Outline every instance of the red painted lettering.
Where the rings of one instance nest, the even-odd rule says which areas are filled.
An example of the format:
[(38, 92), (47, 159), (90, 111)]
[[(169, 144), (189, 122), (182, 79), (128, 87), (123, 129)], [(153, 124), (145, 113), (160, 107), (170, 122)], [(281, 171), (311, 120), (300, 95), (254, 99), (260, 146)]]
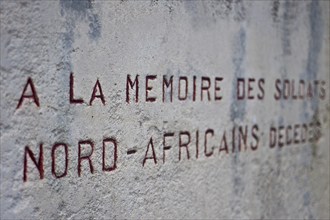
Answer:
[(37, 168), (39, 172), (40, 179), (43, 179), (44, 177), (43, 157), (43, 145), (44, 144), (40, 143), (39, 148), (39, 156), (38, 163), (33, 153), (28, 146), (25, 147), (24, 158), (24, 162), (23, 177), (23, 181), (26, 182), (27, 180), (27, 175), (28, 161), (27, 156), (28, 154), (30, 158)]
[[(93, 91), (90, 101), (90, 103), (88, 104), (92, 105), (92, 101), (93, 102), (95, 98), (97, 98), (101, 99), (101, 100), (104, 106), (105, 104), (105, 100), (102, 90), (99, 80), (97, 80), (94, 87)], [(99, 93), (97, 96), (96, 94), (98, 90), (99, 92)]]
[(74, 96), (74, 76), (72, 71), (70, 74), (70, 103), (73, 104), (80, 104), (84, 102), (83, 99), (75, 99)]
[[(117, 143), (116, 139), (112, 138), (105, 138), (103, 141), (102, 161), (102, 170), (105, 171), (109, 172), (115, 170), (117, 167), (117, 156), (118, 158), (117, 151)], [(106, 159), (106, 143), (112, 143), (112, 144), (114, 148), (113, 153), (113, 165), (109, 167), (110, 166), (106, 166), (105, 157)]]
[[(157, 164), (157, 160), (156, 155), (154, 150), (154, 146), (152, 137), (151, 137), (149, 142), (147, 146), (147, 148), (144, 159), (143, 160), (143, 167), (145, 164), (147, 159), (153, 159), (155, 164)], [(152, 154), (152, 156), (148, 156), (149, 147), (151, 146)]]
[[(67, 175), (68, 165), (68, 146), (64, 143), (55, 143), (52, 148), (51, 156), (52, 158), (52, 175), (56, 177), (57, 178), (61, 178)], [(61, 146), (64, 148), (65, 158), (65, 167), (63, 173), (59, 175), (57, 171), (56, 173), (56, 158), (55, 153), (58, 147), (62, 147)]]
[[(90, 157), (92, 156), (94, 149), (94, 143), (90, 140), (87, 140), (83, 141), (79, 141), (78, 144), (78, 175), (80, 178), (81, 174), (81, 161), (83, 160), (87, 160), (89, 163), (91, 173), (94, 173), (94, 168)], [(82, 145), (89, 145), (91, 149), (89, 154), (82, 156)]]
[(171, 147), (171, 145), (167, 145), (166, 142), (166, 138), (169, 137), (173, 137), (174, 135), (175, 134), (171, 132), (169, 133), (164, 133), (163, 138), (163, 163), (165, 163), (165, 151), (170, 149)]
[(211, 148), (212, 150), (209, 152), (208, 153), (207, 146), (207, 139), (208, 141), (207, 136), (207, 134), (210, 133), (212, 137), (213, 135), (214, 137), (214, 131), (211, 129), (207, 129), (205, 133), (204, 144), (204, 153), (206, 157), (209, 157), (213, 154), (213, 148)]
[[(39, 107), (40, 107), (39, 99), (34, 85), (32, 79), (29, 77), (26, 84), (24, 88), (21, 96), (17, 106), (16, 109), (20, 108), (25, 98), (26, 99), (32, 99), (35, 104)], [(25, 94), (29, 85), (31, 92), (31, 94), (29, 95)]]
[[(181, 148), (184, 147), (186, 148), (187, 156), (187, 157), (189, 161), (190, 157), (188, 146), (190, 142), (190, 133), (186, 131), (182, 131), (184, 132), (180, 132), (179, 135), (179, 162), (181, 159)], [(187, 141), (183, 143), (182, 138), (184, 136), (185, 136), (187, 137)]]
[[(207, 96), (209, 101), (211, 100), (210, 93), (209, 88), (210, 90), (211, 84), (211, 82), (209, 77), (202, 77), (201, 80), (201, 99), (203, 102), (203, 91), (206, 91), (207, 92)], [(204, 82), (207, 82), (207, 85), (204, 84)]]
[(149, 97), (149, 91), (151, 91), (153, 87), (151, 86), (149, 86), (149, 80), (155, 80), (157, 76), (155, 75), (147, 75), (146, 78), (146, 102), (154, 102), (156, 101), (156, 97)]
[(136, 104), (138, 102), (139, 86), (139, 75), (136, 75), (134, 82), (133, 83), (130, 77), (130, 75), (127, 75), (126, 88), (126, 101), (128, 104), (130, 99), (129, 92), (129, 86), (132, 90), (133, 86), (135, 86), (135, 100)]
[(170, 102), (172, 102), (173, 96), (173, 76), (171, 76), (169, 81), (167, 81), (167, 78), (164, 74), (163, 79), (162, 94), (162, 99), (164, 103), (165, 99), (165, 85), (167, 89), (169, 86), (170, 88)]

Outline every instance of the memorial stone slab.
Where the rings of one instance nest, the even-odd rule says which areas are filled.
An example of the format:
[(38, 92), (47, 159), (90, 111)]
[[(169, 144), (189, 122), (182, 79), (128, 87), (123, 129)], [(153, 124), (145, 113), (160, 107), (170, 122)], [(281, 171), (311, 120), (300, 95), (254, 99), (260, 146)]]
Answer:
[(329, 219), (330, 180), (329, 172), (330, 78), (330, 1), (228, 1), (103, 1), (99, 0), (17, 1), (2, 0), (0, 4), (1, 58), (0, 75), (1, 109), (1, 204), (1, 219), (123, 219), (155, 218), (176, 219)]

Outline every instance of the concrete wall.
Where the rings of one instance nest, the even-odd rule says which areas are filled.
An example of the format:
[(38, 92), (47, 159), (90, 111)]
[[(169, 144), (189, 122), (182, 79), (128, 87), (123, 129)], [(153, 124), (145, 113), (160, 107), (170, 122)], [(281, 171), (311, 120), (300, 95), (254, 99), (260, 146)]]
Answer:
[(330, 56), (329, 39), (330, 1), (324, 1), (84, 1), (5, 1), (0, 1), (1, 45), (1, 124), (1, 219), (22, 218), (63, 219), (100, 218), (174, 218), (281, 219), (329, 219), (329, 131), (330, 117), (329, 64)]

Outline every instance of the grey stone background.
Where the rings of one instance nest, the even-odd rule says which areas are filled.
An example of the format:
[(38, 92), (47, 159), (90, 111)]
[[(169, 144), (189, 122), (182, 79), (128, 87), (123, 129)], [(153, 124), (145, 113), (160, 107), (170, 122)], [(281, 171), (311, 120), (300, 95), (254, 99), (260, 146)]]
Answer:
[[(330, 113), (329, 92), (330, 26), (330, 1), (106, 1), (88, 0), (74, 1), (11, 1), (5, 0), (0, 2), (1, 48), (1, 124), (1, 219), (34, 218), (48, 219), (117, 218), (185, 218), (268, 219), (329, 219), (329, 131)], [(191, 157), (178, 161), (178, 131), (201, 132), (201, 147), (204, 140), (202, 133), (210, 127), (216, 131), (209, 146), (219, 144), (222, 132), (229, 131), (236, 125), (250, 125), (257, 122), (262, 134), (258, 151), (246, 151), (205, 157), (202, 150), (199, 158)], [(186, 76), (220, 76), (224, 78), (221, 90), (223, 98), (220, 102), (181, 102), (176, 99), (171, 103), (161, 103), (161, 79), (163, 75)], [(268, 129), (272, 126), (312, 122), (316, 120), (321, 122), (321, 134), (316, 142), (273, 148), (268, 147)], [(276, 101), (273, 97), (274, 81), (278, 79), (324, 80), (326, 84), (326, 100), (313, 99)], [(141, 100), (144, 100), (144, 77), (148, 74), (157, 75), (153, 93), (158, 96), (156, 103), (126, 103), (126, 74), (141, 75)], [(265, 97), (263, 101), (251, 100), (237, 102), (235, 98), (235, 81), (237, 77), (265, 78)], [(54, 143), (60, 141), (67, 143), (69, 147), (69, 162), (68, 175), (57, 180), (51, 173), (51, 149)], [(118, 142), (118, 156), (117, 169), (108, 173), (102, 171), (102, 141), (103, 137), (116, 137)], [(28, 181), (23, 183), (24, 147), (28, 145), (38, 158), (39, 142), (44, 143), (44, 157), (45, 177), (41, 180), (33, 163), (29, 160)], [(78, 177), (77, 168), (78, 140), (92, 139), (95, 143), (93, 158), (95, 172), (91, 175), (87, 163), (83, 163), (82, 177)], [(40, 102), (40, 107), (35, 106), (33, 102), (25, 101), (20, 109), (15, 109), (28, 77), (32, 77)], [(87, 105), (97, 78), (101, 82), (106, 101), (105, 106), (97, 99), (92, 106)], [(162, 140), (164, 131), (174, 131), (173, 148), (166, 153), (167, 161), (162, 163)], [(70, 71), (75, 73), (75, 94), (86, 101), (80, 105), (69, 104), (69, 85)], [(149, 138), (153, 137), (158, 163), (147, 160), (144, 168), (142, 164)], [(125, 152), (130, 148), (136, 148), (138, 153), (130, 156)], [(63, 155), (59, 155), (57, 163), (64, 164)]]

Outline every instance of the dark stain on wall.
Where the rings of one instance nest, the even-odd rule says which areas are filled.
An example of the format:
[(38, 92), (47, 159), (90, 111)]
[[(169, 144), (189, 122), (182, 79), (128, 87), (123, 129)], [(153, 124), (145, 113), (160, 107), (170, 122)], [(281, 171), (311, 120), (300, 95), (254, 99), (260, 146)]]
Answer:
[(92, 8), (92, 0), (60, 0), (60, 5), (61, 3), (62, 10), (71, 10), (76, 12), (79, 14), (84, 16), (87, 12), (87, 10)]
[[(307, 63), (305, 71), (301, 77), (309, 81), (313, 81), (317, 79), (319, 70), (319, 59), (322, 47), (322, 39), (324, 32), (323, 30), (322, 9), (318, 0), (316, 0), (311, 2), (308, 6), (309, 14), (309, 22), (310, 34), (308, 38), (309, 40), (307, 59)], [(319, 100), (315, 97), (308, 101), (304, 101), (301, 114), (301, 119), (306, 121), (307, 120), (311, 120), (311, 122), (316, 123), (320, 122), (319, 111)], [(309, 180), (305, 178), (303, 187), (302, 191), (304, 192), (303, 197), (303, 203), (305, 211), (308, 213), (308, 218), (313, 219), (314, 215), (310, 208), (311, 204), (312, 198), (310, 191)], [(304, 169), (309, 170), (312, 165), (312, 161), (317, 154), (317, 139), (315, 143), (310, 144), (310, 151), (305, 151), (302, 158), (303, 164)], [(315, 136), (319, 139), (322, 134), (320, 133), (321, 129), (318, 128), (312, 132), (320, 132)]]
[[(235, 126), (240, 124), (244, 119), (246, 112), (246, 100), (237, 100), (236, 94), (237, 84), (237, 78), (245, 77), (244, 62), (246, 54), (246, 31), (242, 26), (235, 37), (233, 41), (233, 56), (232, 60), (234, 68), (234, 75), (232, 85), (233, 85), (231, 102), (230, 109), (230, 117), (233, 122)], [(242, 208), (242, 203), (240, 199), (243, 195), (245, 187), (244, 180), (244, 163), (239, 159), (240, 153), (237, 149), (232, 156), (231, 163), (232, 171), (233, 193), (234, 195), (230, 203), (231, 209), (235, 216), (239, 218)]]
[(61, 12), (62, 16), (66, 14), (71, 14), (75, 19), (76, 20), (82, 20), (89, 23), (89, 33), (88, 33), (91, 40), (97, 40), (100, 38), (101, 34), (101, 25), (99, 17), (95, 12), (94, 8), (93, 7), (93, 0), (60, 0), (61, 10)]
[(244, 28), (241, 28), (238, 33), (235, 40), (234, 41), (233, 58), (232, 60), (234, 68), (234, 74), (235, 76), (232, 83), (233, 85), (232, 96), (232, 100), (230, 108), (230, 117), (233, 122), (235, 119), (239, 119), (241, 122), (244, 118), (246, 105), (246, 100), (242, 100), (238, 101), (236, 96), (237, 82), (237, 78), (244, 77), (245, 73), (244, 72), (244, 68), (243, 63), (245, 58), (246, 52), (246, 32)]
[[(308, 5), (309, 9), (309, 20), (310, 34), (308, 38), (309, 41), (307, 58), (306, 67), (305, 71), (301, 74), (301, 78), (311, 82), (318, 79), (319, 65), (319, 59), (322, 47), (322, 38), (324, 33), (323, 26), (324, 24), (322, 18), (322, 11), (320, 6), (319, 1), (313, 1)], [(313, 123), (320, 122), (319, 113), (319, 99), (315, 97), (311, 99), (304, 101), (301, 113), (301, 120), (312, 120)], [(315, 149), (312, 150), (315, 151)]]
[(288, 56), (291, 55), (292, 51), (291, 50), (291, 42), (292, 28), (294, 24), (294, 22), (297, 16), (296, 12), (298, 5), (298, 3), (293, 1), (288, 1), (288, 0), (284, 2), (284, 9), (282, 23), (281, 31), (282, 31), (281, 39), (282, 43), (282, 48), (283, 54), (284, 56)]
[[(282, 2), (277, 6), (281, 7), (278, 10), (282, 9), (283, 13), (279, 16), (277, 18), (278, 23), (279, 25), (281, 36), (281, 46), (282, 52), (281, 57), (282, 61), (280, 69), (280, 74), (281, 80), (285, 80), (289, 77), (288, 70), (288, 65), (290, 65), (286, 62), (288, 57), (292, 56), (292, 37), (294, 34), (295, 27), (296, 23), (297, 14), (299, 6), (299, 2), (294, 2), (287, 0)], [(290, 104), (293, 104), (292, 100), (286, 100), (282, 99), (281, 98), (280, 103), (282, 109), (289, 107), (290, 107)]]
[[(282, 171), (283, 167), (282, 165), (283, 155), (283, 148), (276, 148), (275, 155), (275, 163), (271, 162), (266, 162), (261, 165), (259, 169), (259, 173), (257, 175), (258, 178), (256, 182), (258, 191), (257, 194), (260, 199), (261, 203), (261, 219), (278, 218), (280, 219), (288, 215), (287, 211), (285, 207), (285, 202), (282, 195), (285, 191), (285, 187), (281, 180), (284, 175)], [(286, 124), (283, 116), (279, 116), (278, 125), (282, 126)]]
[[(62, 91), (57, 100), (57, 105), (62, 111), (57, 111), (55, 116), (57, 123), (52, 132), (58, 139), (68, 139), (71, 135), (72, 124), (75, 119), (73, 116), (74, 109), (67, 105), (67, 97), (66, 97), (68, 86), (68, 81), (70, 72), (75, 70), (72, 63), (72, 53), (75, 52), (74, 44), (75, 38), (75, 31), (76, 27), (79, 22), (88, 22), (89, 26), (89, 39), (97, 41), (101, 35), (101, 24), (93, 6), (93, 1), (89, 0), (59, 0), (60, 8), (60, 12), (64, 19), (64, 23), (63, 25), (65, 29), (63, 33), (61, 33), (61, 51), (60, 58), (56, 66), (59, 77), (58, 79), (62, 88), (58, 89)], [(56, 192), (61, 186), (57, 181), (52, 181), (49, 183)]]
[[(319, 1), (312, 1), (309, 7), (310, 7), (309, 14), (310, 31), (309, 42), (309, 47), (307, 59), (306, 73), (305, 73), (308, 80), (316, 80), (317, 78), (318, 73), (319, 69), (319, 64), (318, 59), (319, 61), (320, 54), (322, 47), (323, 28), (322, 13), (321, 8), (319, 4)], [(311, 99), (311, 107), (314, 113), (318, 111), (318, 99), (314, 98), (315, 99)]]
[(229, 20), (237, 22), (241, 22), (245, 21), (248, 13), (247, 12), (246, 1), (240, 0), (226, 0), (222, 1), (183, 1), (184, 6), (187, 12), (190, 16), (192, 25), (195, 28), (203, 28), (212, 24), (217, 23), (218, 20), (223, 19)]
[(240, 22), (245, 20), (246, 18), (246, 9), (243, 1), (241, 0), (236, 0), (235, 2), (234, 13), (235, 11), (234, 16), (235, 17), (233, 17), (235, 21)]
[(278, 22), (279, 20), (279, 14), (280, 4), (280, 0), (274, 0), (272, 4), (272, 8), (271, 12), (273, 20), (273, 22)]

